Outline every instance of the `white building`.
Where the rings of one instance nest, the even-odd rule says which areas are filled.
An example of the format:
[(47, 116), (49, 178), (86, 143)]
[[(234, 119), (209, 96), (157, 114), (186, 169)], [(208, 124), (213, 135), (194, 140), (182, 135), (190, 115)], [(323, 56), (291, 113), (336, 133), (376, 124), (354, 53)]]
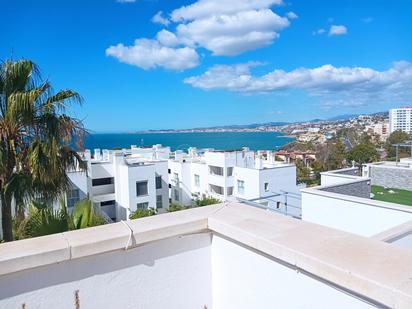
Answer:
[[(169, 167), (171, 190), (171, 201), (184, 205), (191, 205), (193, 194), (206, 194), (223, 201), (236, 199), (254, 200), (266, 206), (279, 208), (284, 202), (284, 197), (282, 193), (288, 192), (293, 193), (298, 193), (296, 182), (296, 165), (276, 161), (274, 153), (260, 151), (256, 152), (250, 151), (247, 147), (241, 150), (225, 151), (208, 150), (200, 151), (194, 148), (190, 148), (187, 154), (178, 150), (169, 161)], [(268, 199), (262, 200), (266, 197), (271, 197), (270, 202)]]
[(412, 107), (400, 107), (402, 108), (390, 109), (389, 114), (389, 121), (390, 133), (391, 133), (397, 130), (401, 130), (411, 135), (412, 131)]
[(87, 197), (114, 221), (124, 220), (128, 219), (129, 215), (138, 208), (151, 208), (161, 212), (167, 210), (169, 203), (168, 172), (168, 159), (171, 148), (158, 145), (148, 148), (139, 148), (132, 146), (130, 150), (122, 150), (114, 151), (95, 149), (93, 156), (87, 149), (83, 154), (88, 167), (86, 171), (69, 171), (68, 175), (72, 183), (71, 188), (67, 194), (66, 199), (69, 209), (79, 200)]

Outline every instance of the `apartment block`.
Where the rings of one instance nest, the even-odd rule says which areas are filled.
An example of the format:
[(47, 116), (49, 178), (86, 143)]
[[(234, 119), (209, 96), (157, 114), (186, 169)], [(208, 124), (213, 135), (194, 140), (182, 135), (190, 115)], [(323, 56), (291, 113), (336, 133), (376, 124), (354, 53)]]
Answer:
[(69, 210), (80, 199), (87, 197), (113, 221), (126, 220), (132, 212), (139, 208), (144, 209), (151, 208), (161, 212), (167, 210), (169, 205), (168, 168), (168, 159), (171, 148), (155, 145), (149, 148), (142, 148), (134, 146), (127, 150), (118, 150), (114, 151), (95, 149), (93, 155), (87, 149), (82, 155), (87, 164), (87, 171), (69, 171), (68, 175), (71, 181), (71, 188), (67, 194), (66, 199)]
[(397, 130), (401, 130), (406, 133), (411, 134), (412, 132), (412, 107), (400, 107), (402, 108), (390, 109), (389, 114), (389, 121), (390, 133), (391, 133)]
[(269, 196), (273, 197), (260, 202), (268, 206), (276, 206), (284, 200), (281, 193), (288, 192), (297, 193), (298, 189), (296, 185), (296, 170), (295, 165), (277, 161), (273, 152), (251, 151), (246, 147), (240, 150), (222, 151), (208, 149), (199, 151), (195, 148), (190, 148), (187, 153), (178, 150), (169, 161), (169, 167), (172, 202), (191, 206), (193, 194), (204, 194), (212, 196), (222, 201), (238, 199), (245, 200), (258, 200)]

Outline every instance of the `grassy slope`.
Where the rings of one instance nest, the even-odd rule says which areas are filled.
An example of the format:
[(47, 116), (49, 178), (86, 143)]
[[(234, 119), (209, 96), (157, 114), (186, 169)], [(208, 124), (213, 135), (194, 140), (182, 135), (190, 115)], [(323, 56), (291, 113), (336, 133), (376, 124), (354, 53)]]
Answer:
[[(374, 195), (374, 199), (382, 201), (395, 203), (412, 206), (412, 191), (403, 190), (397, 189), (384, 189), (383, 187), (377, 186), (372, 186), (372, 192)], [(391, 190), (395, 192), (396, 193), (391, 194), (387, 192)], [(376, 194), (379, 192), (383, 192), (385, 194)]]

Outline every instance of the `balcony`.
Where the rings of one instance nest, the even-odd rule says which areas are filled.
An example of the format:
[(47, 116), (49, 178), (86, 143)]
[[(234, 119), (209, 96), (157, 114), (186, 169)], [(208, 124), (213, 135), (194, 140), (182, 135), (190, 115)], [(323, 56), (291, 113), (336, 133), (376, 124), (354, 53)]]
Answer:
[(93, 196), (104, 195), (108, 194), (112, 194), (115, 193), (115, 188), (114, 184), (108, 184), (106, 185), (93, 186), (92, 188), (92, 192)]
[(219, 176), (223, 176), (224, 175), (224, 171), (223, 167), (213, 166), (209, 165), (208, 168), (209, 166), (209, 175)]

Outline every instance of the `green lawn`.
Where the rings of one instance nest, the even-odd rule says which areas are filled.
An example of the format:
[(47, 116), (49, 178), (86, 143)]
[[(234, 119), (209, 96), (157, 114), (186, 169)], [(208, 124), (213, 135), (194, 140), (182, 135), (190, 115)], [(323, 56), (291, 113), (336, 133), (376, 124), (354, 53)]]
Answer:
[(374, 195), (374, 200), (378, 200), (382, 201), (395, 203), (412, 206), (412, 191), (403, 190), (399, 189), (384, 189), (383, 187), (372, 185), (371, 190)]

